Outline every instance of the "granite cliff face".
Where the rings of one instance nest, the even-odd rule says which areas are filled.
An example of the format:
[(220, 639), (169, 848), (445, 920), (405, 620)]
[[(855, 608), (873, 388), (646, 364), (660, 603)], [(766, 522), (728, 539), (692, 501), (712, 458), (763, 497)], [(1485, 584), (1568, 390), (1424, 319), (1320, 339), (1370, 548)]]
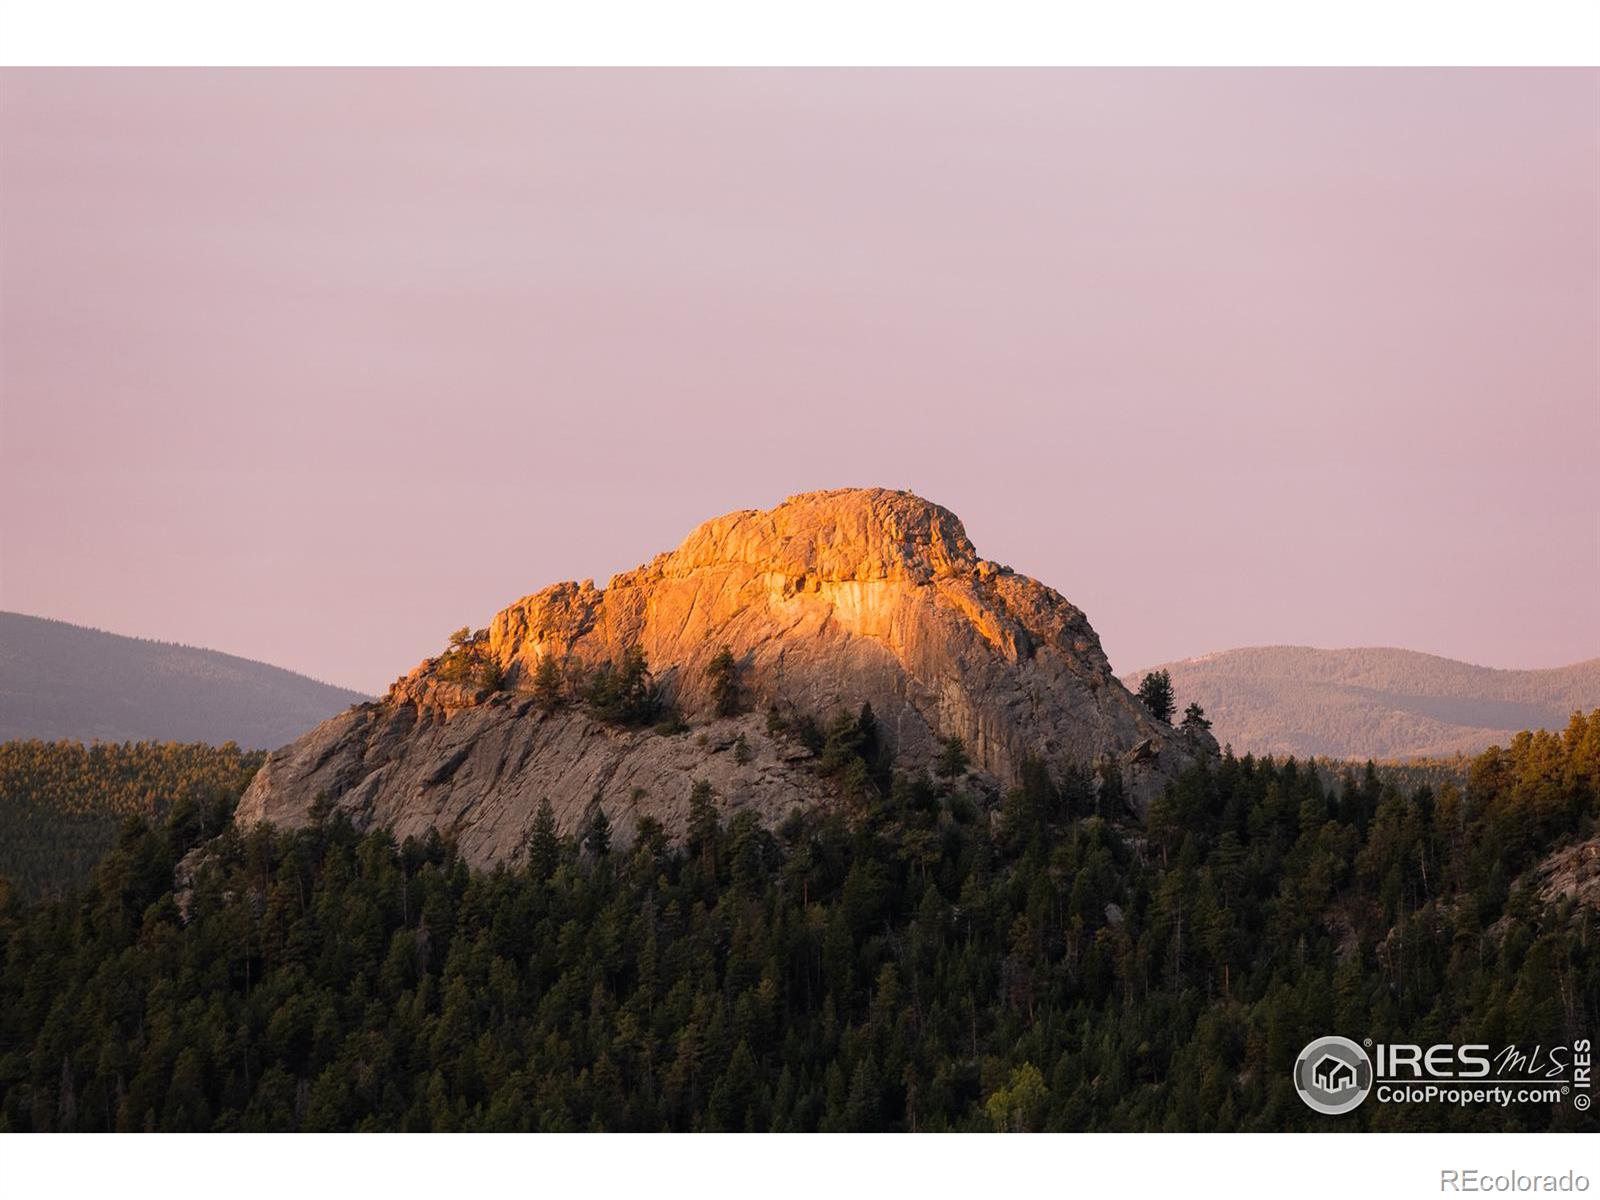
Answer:
[[(906, 492), (853, 489), (798, 495), (769, 511), (736, 512), (701, 525), (674, 551), (613, 579), (605, 589), (563, 582), (525, 598), (497, 614), (472, 651), (499, 679), (496, 689), (449, 681), (443, 658), (426, 661), (376, 703), (350, 709), (270, 758), (240, 805), (238, 820), (295, 824), (323, 794), (363, 824), (391, 825), (400, 837), (435, 826), (454, 833), (470, 862), (513, 860), (542, 798), (549, 797), (563, 830), (579, 828), (599, 802), (624, 842), (646, 814), (681, 834), (693, 781), (708, 778), (727, 808), (751, 807), (769, 824), (831, 795), (802, 744), (769, 731), (765, 713), (820, 719), (870, 703), (902, 769), (930, 765), (944, 737), (963, 738), (981, 782), (1006, 786), (1029, 753), (1053, 762), (1119, 760), (1130, 800), (1138, 810), (1181, 768), (1216, 749), (1208, 735), (1190, 736), (1154, 720), (1115, 677), (1085, 616), (1054, 590), (979, 557), (954, 514)], [(540, 664), (553, 661), (567, 678), (615, 661), (642, 648), (662, 697), (692, 724), (689, 732), (665, 733), (607, 725), (577, 706), (545, 712), (532, 695)], [(707, 667), (725, 645), (733, 653), (744, 716), (717, 719)]]

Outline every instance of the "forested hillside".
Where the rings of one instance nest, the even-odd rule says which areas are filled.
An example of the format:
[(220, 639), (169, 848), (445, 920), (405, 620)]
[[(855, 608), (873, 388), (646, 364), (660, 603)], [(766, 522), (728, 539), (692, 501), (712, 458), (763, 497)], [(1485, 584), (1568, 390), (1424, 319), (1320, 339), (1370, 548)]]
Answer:
[(994, 812), (958, 781), (878, 777), (855, 804), (794, 818), (774, 834), (743, 813), (724, 824), (706, 788), (698, 790), (688, 843), (676, 850), (649, 824), (629, 851), (612, 850), (603, 809), (580, 843), (558, 837), (546, 810), (518, 868), (471, 873), (444, 842), (359, 833), (324, 804), (311, 827), (291, 833), (224, 827), (222, 808), (177, 804), (164, 824), (133, 818), (80, 895), (28, 907), (14, 893), (0, 902), (0, 1129), (1069, 1129), (1532, 1129), (1593, 1127), (1570, 1108), (1367, 1105), (1340, 1119), (1317, 1117), (1295, 1097), (1289, 1070), (1302, 1044), (1324, 1032), (1406, 1041), (1449, 1039), (1548, 1044), (1595, 1036), (1600, 997), (1595, 899), (1549, 888), (1536, 866), (1551, 850), (1594, 837), (1600, 784), (1600, 710), (1555, 734), (1526, 735), (1473, 761), (1466, 786), (1402, 793), (1369, 771), (1340, 788), (1301, 764), (1232, 757), (1189, 771), (1139, 827), (1123, 821), (1114, 776), (1096, 790), (1086, 772), (1054, 777), (1036, 763)]
[(115, 843), (120, 822), (131, 815), (161, 824), (175, 805), (232, 806), (266, 756), (261, 752), (244, 752), (234, 745), (155, 743), (98, 744), (87, 747), (78, 742), (17, 741), (0, 743), (0, 875), (9, 878), (25, 897), (59, 896), (83, 887), (93, 867)]
[[(1528, 728), (1560, 728), (1572, 713), (1600, 706), (1600, 658), (1545, 670), (1498, 670), (1408, 650), (1388, 648), (1318, 649), (1294, 645), (1242, 648), (1163, 665), (1181, 704), (1199, 702), (1213, 723), (1213, 733), (1240, 753), (1315, 756), (1362, 761), (1475, 754)], [(1131, 687), (1147, 672), (1136, 671), (1124, 677)]]

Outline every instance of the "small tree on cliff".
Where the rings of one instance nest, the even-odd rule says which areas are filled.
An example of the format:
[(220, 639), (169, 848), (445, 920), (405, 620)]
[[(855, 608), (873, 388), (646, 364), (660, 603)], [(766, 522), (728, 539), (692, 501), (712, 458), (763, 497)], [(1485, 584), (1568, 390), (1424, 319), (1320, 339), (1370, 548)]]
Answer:
[(1199, 731), (1211, 729), (1212, 723), (1205, 715), (1202, 706), (1195, 702), (1190, 702), (1185, 711), (1182, 723), (1182, 727), (1186, 730)]
[(967, 771), (970, 761), (963, 740), (959, 737), (954, 735), (944, 740), (934, 771), (940, 778), (953, 779), (962, 775)]
[(543, 711), (550, 712), (560, 707), (564, 701), (563, 678), (562, 672), (553, 654), (547, 654), (541, 660), (534, 674), (533, 687), (536, 702)]
[(440, 678), (453, 682), (466, 682), (470, 673), (472, 657), (472, 639), (470, 627), (464, 626), (450, 634), (448, 647), (440, 658), (437, 672)]
[(737, 665), (730, 647), (724, 645), (707, 667), (707, 674), (715, 715), (720, 718), (734, 717), (739, 711), (739, 689), (737, 677)]
[(600, 719), (626, 725), (647, 724), (659, 714), (661, 705), (650, 677), (645, 654), (638, 646), (626, 649), (620, 664), (603, 663), (590, 681), (586, 697), (591, 708)]
[(1175, 711), (1175, 704), (1169, 671), (1164, 669), (1147, 674), (1140, 682), (1138, 697), (1150, 713), (1157, 719), (1165, 723), (1170, 723)]
[(819, 758), (818, 767), (824, 774), (838, 775), (852, 762), (861, 759), (862, 735), (858, 721), (847, 712), (842, 710), (836, 714), (827, 727), (824, 744)]

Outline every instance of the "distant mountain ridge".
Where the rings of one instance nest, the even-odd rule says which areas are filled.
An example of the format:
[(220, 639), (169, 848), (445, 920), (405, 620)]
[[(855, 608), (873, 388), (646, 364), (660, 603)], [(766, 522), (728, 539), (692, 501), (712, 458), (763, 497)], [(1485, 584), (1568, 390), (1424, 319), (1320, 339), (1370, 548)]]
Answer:
[(26, 738), (122, 741), (236, 742), (246, 749), (273, 749), (290, 741), (333, 714), (369, 697), (281, 668), (216, 651), (119, 635), (40, 617), (0, 611), (0, 741)]
[(1505, 743), (1521, 729), (1564, 728), (1573, 711), (1600, 706), (1600, 658), (1544, 670), (1501, 670), (1394, 647), (1323, 649), (1299, 646), (1265, 646), (1225, 651), (1126, 673), (1120, 678), (1132, 688), (1149, 670), (1169, 670), (1179, 710), (1193, 700), (1204, 707), (1218, 739), (1241, 753), (1386, 759), (1449, 756)]

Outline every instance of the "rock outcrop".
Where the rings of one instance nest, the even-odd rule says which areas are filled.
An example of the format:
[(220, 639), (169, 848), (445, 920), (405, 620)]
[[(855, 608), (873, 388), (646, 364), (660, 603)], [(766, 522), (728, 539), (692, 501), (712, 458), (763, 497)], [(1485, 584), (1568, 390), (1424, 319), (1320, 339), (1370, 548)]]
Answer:
[(1540, 900), (1546, 904), (1553, 904), (1567, 898), (1578, 905), (1600, 912), (1600, 835), (1553, 852), (1543, 860), (1534, 871), (1532, 881)]
[[(472, 648), (495, 688), (449, 681), (446, 657), (425, 662), (376, 703), (350, 709), (270, 758), (241, 803), (238, 820), (298, 824), (322, 794), (365, 824), (390, 825), (400, 837), (435, 826), (454, 833), (470, 862), (514, 859), (541, 799), (549, 797), (563, 830), (579, 828), (599, 802), (624, 842), (645, 814), (681, 834), (693, 781), (708, 778), (727, 807), (752, 807), (768, 823), (830, 794), (796, 740), (769, 732), (765, 713), (820, 719), (870, 703), (902, 769), (931, 764), (943, 738), (960, 737), (979, 775), (1000, 786), (1012, 781), (1029, 754), (1054, 762), (1117, 760), (1136, 811), (1183, 767), (1216, 750), (1209, 735), (1182, 733), (1152, 718), (1116, 678), (1085, 615), (1052, 589), (978, 556), (955, 515), (907, 492), (850, 489), (795, 496), (772, 510), (731, 513), (700, 526), (676, 549), (597, 588), (590, 582), (556, 584), (502, 610)], [(643, 650), (662, 698), (692, 724), (688, 733), (616, 728), (575, 707), (545, 713), (532, 696), (541, 664), (554, 663), (565, 678), (620, 661), (632, 648)], [(709, 667), (724, 646), (732, 652), (744, 716), (717, 719)]]

